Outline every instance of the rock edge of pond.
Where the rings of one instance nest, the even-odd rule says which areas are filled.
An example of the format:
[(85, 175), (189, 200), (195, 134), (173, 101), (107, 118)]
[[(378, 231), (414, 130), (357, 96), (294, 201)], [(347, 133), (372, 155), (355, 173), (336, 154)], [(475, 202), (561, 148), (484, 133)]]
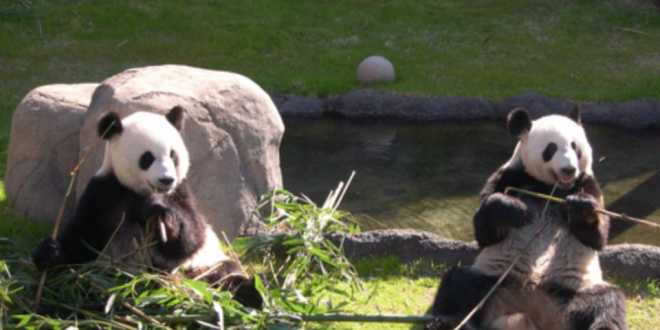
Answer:
[[(344, 242), (344, 249), (347, 256), (353, 260), (368, 259), (376, 257), (397, 256), (403, 263), (410, 263), (417, 260), (431, 261), (437, 264), (444, 264), (448, 266), (471, 265), (478, 253), (478, 248), (476, 242), (465, 242), (443, 238), (435, 234), (419, 230), (405, 229), (387, 229), (370, 231), (358, 234), (346, 235)], [(607, 246), (599, 255), (601, 266), (605, 275), (632, 280), (660, 279), (660, 247), (638, 244), (618, 244)], [(335, 235), (331, 238), (335, 243), (339, 243), (341, 236)]]
[(607, 103), (576, 102), (549, 97), (535, 93), (525, 93), (500, 101), (491, 101), (480, 98), (468, 97), (427, 97), (395, 94), (382, 92), (370, 89), (362, 89), (338, 96), (324, 99), (286, 94), (272, 94), (271, 98), (284, 118), (317, 118), (329, 116), (357, 119), (381, 118), (386, 119), (402, 119), (415, 121), (464, 120), (504, 120), (509, 112), (516, 107), (523, 107), (530, 111), (533, 119), (550, 114), (566, 114), (578, 104), (582, 110), (582, 119), (585, 123), (637, 129), (660, 130), (660, 100), (644, 99)]

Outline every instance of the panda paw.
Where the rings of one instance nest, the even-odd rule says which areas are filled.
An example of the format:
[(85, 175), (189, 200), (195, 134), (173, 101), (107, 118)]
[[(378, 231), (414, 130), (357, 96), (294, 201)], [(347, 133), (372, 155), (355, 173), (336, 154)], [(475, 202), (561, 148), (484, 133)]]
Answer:
[(485, 216), (491, 228), (519, 228), (529, 223), (530, 219), (528, 212), (527, 206), (517, 198), (500, 193), (495, 193), (484, 200), (481, 208), (483, 208), (485, 212)]
[(598, 202), (591, 196), (585, 193), (578, 193), (570, 195), (566, 198), (567, 210), (568, 208), (569, 221), (578, 221), (583, 222), (587, 224), (592, 224), (598, 222), (598, 217), (596, 210), (599, 206)]
[(33, 253), (32, 258), (35, 265), (39, 271), (42, 271), (53, 266), (63, 263), (65, 259), (65, 254), (62, 245), (56, 240), (49, 237), (41, 241)]
[(168, 237), (177, 237), (179, 234), (179, 225), (175, 222), (176, 218), (172, 213), (171, 209), (166, 205), (166, 197), (160, 194), (154, 194), (148, 198), (143, 207), (142, 212), (142, 218), (160, 233), (161, 229), (161, 226), (164, 226), (166, 237), (161, 237), (162, 234), (158, 236), (162, 241), (166, 241)]
[(239, 302), (244, 306), (249, 307), (256, 309), (261, 309), (263, 303), (263, 299), (261, 295), (257, 289), (256, 289), (254, 276), (241, 284), (236, 290), (233, 295), (233, 299)]
[(451, 330), (455, 327), (453, 323), (449, 318), (442, 316), (437, 316), (430, 323), (425, 326), (424, 330)]
[(483, 200), (483, 201), (474, 217), (473, 222), (475, 231), (475, 235), (480, 247), (488, 246), (502, 241), (507, 235), (509, 228), (519, 228), (529, 223), (530, 219), (529, 213), (526, 205), (517, 198), (500, 193), (494, 193)]

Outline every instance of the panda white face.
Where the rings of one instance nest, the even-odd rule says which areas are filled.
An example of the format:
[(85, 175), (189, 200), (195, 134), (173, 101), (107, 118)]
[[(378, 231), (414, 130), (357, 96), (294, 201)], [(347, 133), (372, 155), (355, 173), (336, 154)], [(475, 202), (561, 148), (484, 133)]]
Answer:
[(580, 123), (578, 110), (576, 115), (572, 114), (573, 119), (565, 116), (555, 115), (546, 116), (532, 122), (525, 110), (523, 114), (518, 113), (518, 123), (529, 120), (517, 134), (520, 140), (510, 164), (521, 161), (527, 173), (539, 181), (552, 185), (557, 183), (558, 188), (566, 190), (571, 189), (582, 174), (592, 174), (592, 149), (588, 141), (584, 130)]
[[(120, 121), (119, 132), (111, 131), (106, 148), (104, 163), (96, 175), (105, 175), (111, 170), (124, 186), (144, 196), (148, 196), (154, 193), (171, 193), (186, 176), (189, 165), (189, 156), (184, 143), (177, 129), (166, 117), (152, 113), (144, 112), (136, 112)], [(107, 127), (109, 123), (99, 123), (99, 132), (101, 135), (101, 126)]]

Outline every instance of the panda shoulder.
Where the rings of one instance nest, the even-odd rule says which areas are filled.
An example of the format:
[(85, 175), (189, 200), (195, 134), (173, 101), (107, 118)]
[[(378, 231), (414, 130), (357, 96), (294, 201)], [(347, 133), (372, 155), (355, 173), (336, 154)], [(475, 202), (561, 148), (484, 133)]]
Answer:
[(119, 181), (117, 177), (112, 172), (107, 174), (93, 176), (90, 180), (81, 198), (81, 202), (85, 200), (85, 197), (108, 202), (109, 200), (126, 194), (127, 190)]
[(527, 174), (522, 164), (511, 166), (503, 165), (489, 177), (484, 187), (480, 193), (480, 197), (483, 199), (496, 192), (504, 192), (507, 187), (524, 187), (536, 182), (537, 181), (528, 174)]

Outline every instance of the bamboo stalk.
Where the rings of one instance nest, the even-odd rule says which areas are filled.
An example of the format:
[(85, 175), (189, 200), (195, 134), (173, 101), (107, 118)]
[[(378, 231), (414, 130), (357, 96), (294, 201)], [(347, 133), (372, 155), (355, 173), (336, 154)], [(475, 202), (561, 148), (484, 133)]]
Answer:
[(126, 329), (135, 329), (131, 326), (120, 322), (114, 322), (105, 320), (101, 317), (97, 315), (92, 312), (85, 310), (72, 306), (55, 301), (51, 301), (47, 299), (43, 300), (49, 303), (74, 312), (78, 314), (84, 315), (94, 320), (107, 322), (116, 327)]
[[(121, 302), (122, 305), (133, 313), (142, 318), (150, 322), (158, 325), (162, 325), (162, 323), (150, 316), (143, 312), (137, 308), (124, 301)], [(97, 284), (93, 282), (90, 281), (90, 285), (95, 289), (107, 296), (110, 296), (109, 292)]]
[[(655, 228), (660, 228), (660, 224), (656, 223), (646, 220), (628, 216), (624, 213), (619, 214), (602, 208), (596, 208), (595, 211), (599, 213), (604, 214), (612, 218), (626, 221), (638, 224), (644, 225)], [(512, 191), (527, 195), (538, 198), (543, 199), (557, 203), (565, 204), (567, 202), (563, 199), (539, 193), (533, 192), (526, 190), (512, 187), (508, 187), (504, 192)]]
[[(103, 138), (109, 131), (114, 126), (115, 122), (113, 121), (94, 144), (81, 159), (71, 172), (67, 190), (60, 205), (51, 236), (52, 240), (56, 240), (63, 217), (63, 215), (67, 201), (71, 193), (75, 178), (82, 165), (96, 148)], [(45, 269), (41, 275), (35, 298), (34, 307), (34, 311), (37, 312), (45, 283), (47, 273)]]
[(306, 322), (363, 322), (386, 323), (424, 324), (426, 324), (432, 321), (434, 317), (430, 315), (416, 316), (386, 315), (374, 315), (352, 314), (326, 314), (324, 315), (320, 314), (318, 315), (301, 315), (301, 319)]

